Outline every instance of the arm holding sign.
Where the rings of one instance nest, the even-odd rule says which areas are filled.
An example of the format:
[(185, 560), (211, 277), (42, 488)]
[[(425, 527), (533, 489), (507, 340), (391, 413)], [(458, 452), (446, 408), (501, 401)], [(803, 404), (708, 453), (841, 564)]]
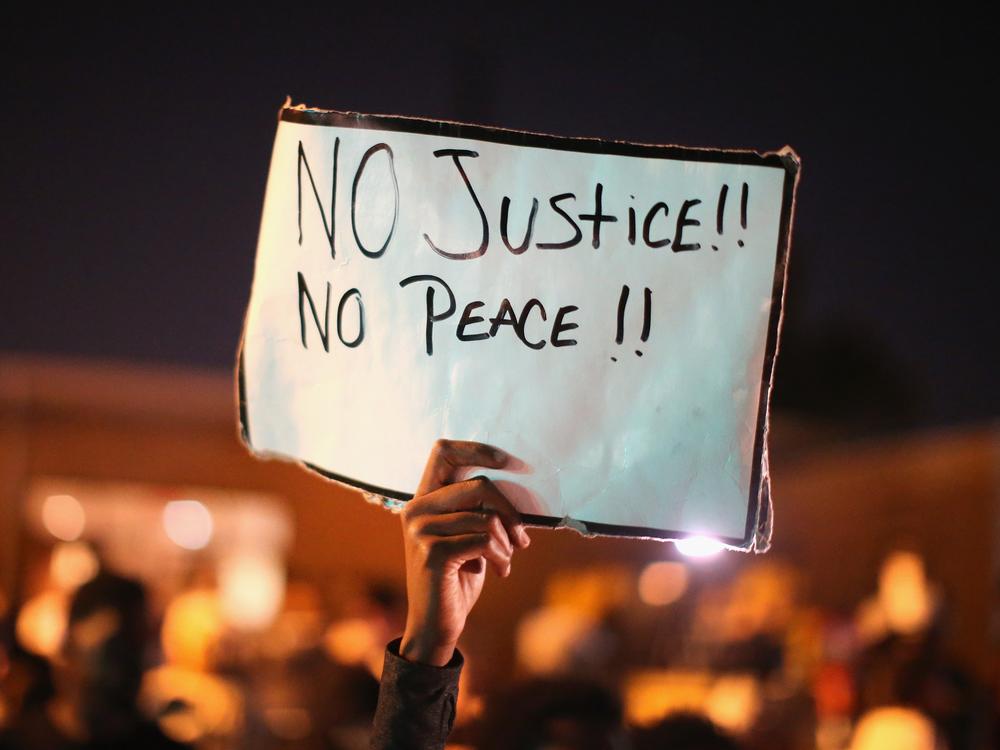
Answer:
[(401, 514), (405, 549), (408, 604), (407, 621), (403, 638), (388, 645), (372, 739), (372, 748), (443, 748), (454, 719), (458, 680), (463, 660), (455, 647), (468, 615), (482, 591), (487, 565), (503, 578), (509, 574), (514, 549), (527, 547), (530, 541), (516, 510), (488, 479), (479, 477), (459, 482), (460, 476), (468, 467), (503, 468), (509, 459), (504, 452), (479, 443), (440, 440), (435, 444), (416, 494)]

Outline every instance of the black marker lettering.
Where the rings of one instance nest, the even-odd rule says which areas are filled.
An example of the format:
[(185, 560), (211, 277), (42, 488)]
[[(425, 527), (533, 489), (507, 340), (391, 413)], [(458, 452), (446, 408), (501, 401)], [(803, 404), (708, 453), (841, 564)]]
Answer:
[(526, 338), (525, 331), (527, 319), (531, 311), (534, 307), (538, 308), (543, 321), (547, 320), (546, 313), (543, 305), (538, 299), (532, 298), (527, 302), (522, 310), (521, 316), (517, 328), (517, 333), (522, 342), (529, 347), (537, 350), (543, 348), (547, 342), (543, 339), (536, 342), (529, 342)]
[(749, 187), (747, 183), (743, 183), (742, 186), (740, 210), (740, 222), (743, 229), (747, 229), (747, 213), (749, 193)]
[(720, 190), (719, 198), (717, 208), (717, 233), (721, 236), (724, 232), (724, 215), (726, 202), (729, 188), (727, 184), (723, 184)]
[(595, 190), (595, 206), (593, 214), (584, 214), (578, 215), (581, 221), (593, 221), (592, 242), (592, 246), (596, 249), (600, 247), (600, 234), (601, 224), (605, 222), (612, 223), (617, 222), (617, 217), (603, 213), (602, 205), (603, 187), (602, 183), (597, 183)]
[(579, 327), (577, 323), (564, 323), (563, 318), (570, 313), (579, 309), (576, 305), (565, 306), (560, 308), (555, 318), (550, 341), (554, 347), (572, 346), (577, 344), (576, 339), (559, 339), (561, 333), (575, 329)]
[(517, 331), (518, 323), (516, 315), (509, 300), (505, 298), (502, 301), (496, 317), (490, 319), (491, 325), (489, 336), (494, 337), (502, 325), (508, 325), (513, 326)]
[[(377, 258), (383, 255), (391, 240), (395, 230), (399, 211), (399, 189), (394, 166), (394, 158), (392, 150), (386, 143), (379, 143), (368, 149), (363, 156), (360, 162), (353, 182), (351, 200), (351, 217), (352, 229), (356, 243), (363, 254), (371, 258)], [(356, 218), (357, 200), (357, 193), (360, 180), (369, 159), (380, 150), (384, 150), (388, 158), (389, 172), (391, 176), (394, 189), (394, 210), (392, 224), (385, 240), (379, 250), (370, 251), (365, 248), (358, 234)]]
[[(630, 245), (635, 245), (636, 237), (636, 212), (634, 207), (630, 205), (628, 209), (628, 241)], [(631, 194), (630, 198), (634, 200), (635, 196)]]
[(472, 341), (488, 339), (491, 335), (487, 332), (472, 334), (466, 334), (465, 330), (467, 326), (485, 321), (482, 316), (472, 316), (472, 311), (484, 305), (483, 301), (472, 301), (465, 307), (456, 332), (457, 338), (462, 341)]
[[(412, 283), (422, 281), (429, 282), (426, 294), (426, 323), (425, 327), (426, 351), (429, 356), (433, 354), (433, 324), (447, 318), (455, 312), (456, 304), (454, 295), (448, 284), (438, 277), (431, 275), (413, 275), (399, 282), (401, 287), (405, 287)], [(434, 290), (433, 283), (441, 284), (449, 296), (449, 305), (447, 310), (441, 313), (434, 313)]]
[(685, 227), (692, 226), (700, 226), (700, 221), (696, 219), (691, 219), (687, 217), (688, 211), (702, 202), (697, 199), (692, 200), (686, 200), (683, 204), (678, 217), (672, 249), (675, 252), (692, 251), (700, 249), (700, 243), (683, 243), (682, 238)]
[[(363, 303), (360, 292), (357, 288), (352, 288), (343, 295), (338, 306), (337, 317), (337, 333), (341, 343), (350, 348), (355, 348), (363, 341), (365, 334), (365, 316)], [(345, 340), (343, 335), (342, 324), (344, 309), (347, 302), (352, 296), (356, 297), (357, 302), (359, 319), (358, 324), (358, 332), (355, 338), (350, 341)]]
[[(644, 343), (648, 340), (651, 324), (651, 308), (652, 290), (647, 287), (644, 291), (643, 325), (640, 338)], [(641, 353), (637, 352), (640, 355), (641, 357)]]
[(622, 344), (624, 337), (624, 320), (626, 307), (630, 291), (628, 285), (623, 285), (617, 309), (617, 327), (615, 340), (618, 345)]
[(502, 240), (510, 252), (519, 255), (526, 251), (530, 245), (533, 232), (533, 227), (539, 204), (537, 199), (532, 199), (532, 205), (523, 242), (517, 247), (512, 246), (508, 238), (508, 224), (510, 200), (506, 195), (502, 200), (501, 209), (500, 230)]
[(582, 232), (574, 219), (557, 205), (558, 203), (566, 199), (571, 199), (575, 200), (576, 196), (572, 193), (564, 193), (550, 198), (550, 205), (552, 209), (560, 215), (573, 227), (574, 235), (571, 239), (564, 242), (548, 243), (537, 243), (536, 247), (540, 249), (565, 249), (573, 246), (579, 243), (582, 237)]
[(324, 350), (329, 353), (329, 311), (331, 287), (329, 282), (326, 283), (326, 297), (324, 317), (323, 322), (321, 323), (312, 297), (307, 287), (303, 274), (298, 271), (298, 303), (300, 319), (300, 333), (302, 346), (308, 349), (306, 337), (306, 325), (303, 300), (307, 300), (315, 323), (319, 333)]
[(667, 204), (663, 202), (657, 202), (651, 207), (647, 213), (643, 223), (643, 240), (649, 247), (654, 248), (663, 247), (670, 244), (671, 240), (668, 238), (657, 240), (652, 240), (650, 236), (650, 231), (652, 223), (658, 211), (662, 210), (665, 218), (669, 215), (669, 208)]
[(297, 165), (298, 227), (299, 233), (298, 242), (301, 247), (303, 241), (302, 218), (302, 168), (304, 164), (319, 211), (325, 233), (328, 239), (331, 257), (335, 257), (334, 225), (335, 217), (338, 154), (340, 140), (338, 136), (334, 141), (333, 160), (333, 170), (330, 207), (330, 219), (329, 224), (315, 182), (301, 141), (299, 140)]
[(478, 153), (470, 150), (452, 149), (434, 150), (434, 157), (451, 156), (466, 186), (479, 214), (482, 226), (482, 238), (478, 249), (464, 253), (452, 253), (437, 247), (426, 233), (422, 235), (426, 241), (435, 252), (444, 257), (455, 260), (473, 259), (482, 256), (487, 250), (489, 239), (489, 227), (487, 217), (469, 178), (460, 161), (460, 157), (466, 156), (474, 158), (478, 157)]

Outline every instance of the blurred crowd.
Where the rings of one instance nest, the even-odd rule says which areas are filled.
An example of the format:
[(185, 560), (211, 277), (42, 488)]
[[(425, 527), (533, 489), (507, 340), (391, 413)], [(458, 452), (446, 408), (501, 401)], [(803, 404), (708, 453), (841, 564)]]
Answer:
[[(956, 750), (991, 747), (996, 732), (997, 686), (982, 684), (950, 659), (942, 637), (947, 626), (946, 598), (930, 579), (918, 552), (899, 550), (888, 553), (866, 599), (851, 612), (827, 612), (809, 602), (808, 583), (795, 568), (775, 558), (746, 558), (733, 553), (655, 561), (642, 566), (567, 567), (548, 579), (541, 602), (519, 619), (513, 665), (487, 664), (491, 633), (478, 626), (461, 645), (466, 661), (453, 740), (455, 748), (616, 748), (873, 750), (877, 748)], [(194, 563), (182, 587), (161, 603), (148, 594), (156, 585), (114, 573), (87, 541), (56, 543), (24, 602), (0, 602), (0, 748), (286, 748), (348, 750), (367, 747), (385, 644), (402, 631), (406, 600), (396, 584), (357, 580), (351, 591), (326, 591), (323, 582), (289, 578), (268, 617), (246, 622), (228, 615), (234, 594), (222, 571)], [(252, 569), (243, 578), (242, 611), (251, 613), (268, 577)]]

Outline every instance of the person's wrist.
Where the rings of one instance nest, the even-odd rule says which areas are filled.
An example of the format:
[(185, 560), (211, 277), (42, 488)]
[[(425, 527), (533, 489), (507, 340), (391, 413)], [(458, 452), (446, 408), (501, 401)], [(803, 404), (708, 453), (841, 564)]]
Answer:
[(444, 667), (451, 661), (457, 644), (420, 630), (407, 628), (401, 640), (399, 648), (400, 656), (408, 661), (440, 667)]

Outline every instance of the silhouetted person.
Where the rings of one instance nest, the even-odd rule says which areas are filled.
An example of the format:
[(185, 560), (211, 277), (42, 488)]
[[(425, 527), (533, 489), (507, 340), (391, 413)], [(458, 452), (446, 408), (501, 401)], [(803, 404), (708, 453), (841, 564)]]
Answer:
[(619, 697), (601, 685), (576, 678), (537, 679), (516, 684), (489, 702), (476, 750), (506, 750), (511, 747), (526, 750), (614, 750), (625, 746), (622, 706)]
[(912, 707), (931, 719), (945, 738), (950, 750), (966, 750), (986, 746), (990, 730), (990, 709), (985, 692), (972, 677), (950, 659), (945, 652), (939, 623), (933, 623), (925, 632), (909, 636), (891, 634), (871, 646), (862, 654), (858, 672), (858, 712), (889, 705)]
[(648, 729), (636, 730), (633, 740), (633, 750), (739, 750), (740, 746), (731, 738), (720, 730), (707, 718), (695, 714), (683, 713), (676, 713), (665, 718), (656, 725)]
[(71, 603), (63, 646), (54, 666), (55, 694), (48, 702), (24, 713), (0, 739), (2, 750), (129, 750), (133, 748), (163, 750), (184, 747), (166, 738), (156, 725), (141, 715), (136, 704), (142, 673), (142, 656), (146, 631), (145, 593), (140, 583), (107, 573), (102, 573), (76, 590)]

